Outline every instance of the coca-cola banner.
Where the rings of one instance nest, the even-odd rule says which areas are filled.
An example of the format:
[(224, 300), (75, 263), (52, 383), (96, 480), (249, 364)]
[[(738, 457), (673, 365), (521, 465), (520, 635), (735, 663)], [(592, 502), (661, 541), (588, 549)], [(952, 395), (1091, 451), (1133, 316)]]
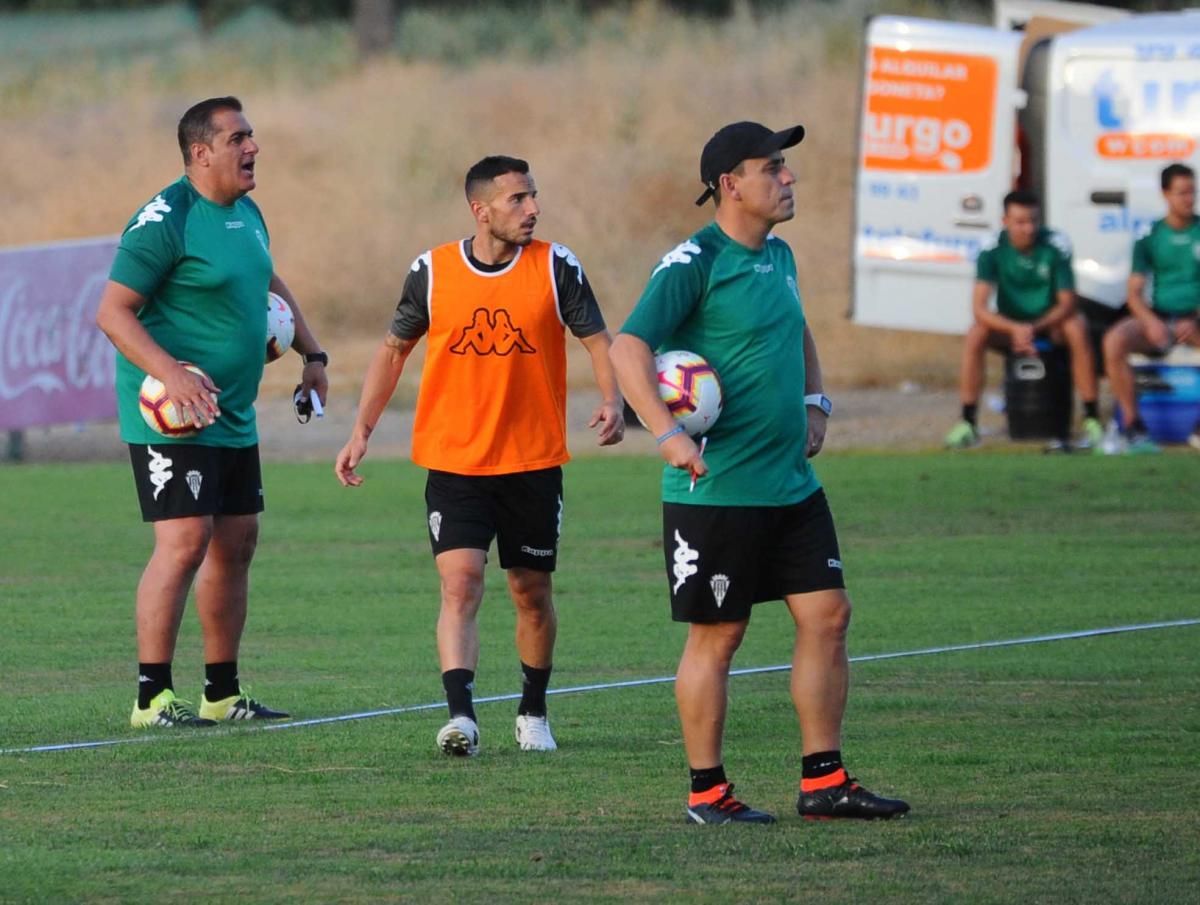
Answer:
[(0, 250), (0, 429), (18, 429), (32, 426), (110, 419), (117, 415), (114, 388), (115, 353), (107, 338), (95, 325), (96, 310), (116, 249), (118, 238), (107, 238)]

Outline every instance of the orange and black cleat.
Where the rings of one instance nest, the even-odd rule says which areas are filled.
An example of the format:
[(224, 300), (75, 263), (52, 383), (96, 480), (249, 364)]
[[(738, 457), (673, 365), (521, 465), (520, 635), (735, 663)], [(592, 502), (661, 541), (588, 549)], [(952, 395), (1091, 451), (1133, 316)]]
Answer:
[(798, 813), (806, 819), (813, 820), (848, 818), (871, 820), (901, 817), (909, 812), (910, 806), (902, 800), (885, 798), (872, 793), (860, 785), (854, 778), (846, 776), (843, 782), (821, 788), (801, 791), (797, 804)]
[(753, 809), (734, 798), (732, 793), (733, 783), (722, 783), (705, 792), (691, 794), (686, 810), (686, 818), (688, 823), (705, 824), (723, 824), (733, 822), (768, 824), (775, 822), (775, 817), (767, 813)]

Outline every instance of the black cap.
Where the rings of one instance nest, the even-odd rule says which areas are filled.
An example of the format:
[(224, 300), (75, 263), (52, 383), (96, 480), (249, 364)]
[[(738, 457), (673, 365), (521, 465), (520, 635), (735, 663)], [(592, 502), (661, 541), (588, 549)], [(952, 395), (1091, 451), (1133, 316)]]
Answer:
[(743, 121), (725, 126), (716, 132), (705, 145), (701, 156), (700, 167), (701, 181), (707, 186), (704, 192), (695, 202), (697, 206), (704, 204), (715, 193), (721, 175), (732, 171), (745, 160), (768, 157), (773, 153), (800, 143), (806, 134), (802, 124), (776, 133), (759, 123)]

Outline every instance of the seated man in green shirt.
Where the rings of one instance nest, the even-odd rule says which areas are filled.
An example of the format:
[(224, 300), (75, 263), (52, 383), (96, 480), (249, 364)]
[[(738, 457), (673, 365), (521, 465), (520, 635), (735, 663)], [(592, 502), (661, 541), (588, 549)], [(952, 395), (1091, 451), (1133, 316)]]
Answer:
[[(1037, 356), (1035, 340), (1045, 336), (1052, 344), (1068, 346), (1074, 385), (1085, 407), (1080, 446), (1097, 447), (1103, 435), (1097, 407), (1097, 380), (1088, 332), (1083, 316), (1076, 311), (1070, 244), (1064, 235), (1040, 226), (1039, 201), (1033, 193), (1017, 189), (1004, 198), (1003, 227), (994, 246), (981, 251), (977, 260), (973, 302), (974, 323), (966, 335), (960, 375), (961, 420), (946, 435), (945, 446), (956, 449), (978, 446), (977, 408), (985, 376), (985, 354), (988, 348), (1021, 356)], [(993, 292), (996, 296), (996, 311), (988, 305)]]
[[(1200, 222), (1195, 213), (1196, 188), (1194, 170), (1177, 162), (1166, 167), (1161, 173), (1161, 186), (1168, 214), (1155, 222), (1135, 241), (1127, 298), (1130, 316), (1116, 323), (1104, 337), (1104, 359), (1113, 394), (1124, 416), (1126, 448), (1130, 452), (1157, 451), (1139, 414), (1132, 369), (1127, 359), (1130, 353), (1164, 356), (1177, 342), (1200, 348)], [(1188, 444), (1200, 451), (1200, 424), (1190, 435)], [(1147, 277), (1152, 277), (1151, 302), (1146, 301)]]

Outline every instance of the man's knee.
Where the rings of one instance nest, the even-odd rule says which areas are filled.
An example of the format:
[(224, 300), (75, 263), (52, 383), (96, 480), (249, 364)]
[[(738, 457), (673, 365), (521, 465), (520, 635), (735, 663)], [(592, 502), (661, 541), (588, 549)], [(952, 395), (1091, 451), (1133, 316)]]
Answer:
[(693, 623), (690, 627), (685, 647), (685, 655), (713, 663), (729, 663), (739, 647), (744, 637), (748, 621), (703, 624)]
[(967, 353), (972, 355), (984, 353), (991, 343), (992, 337), (992, 331), (985, 325), (975, 322), (968, 330), (964, 338), (964, 347)]
[(257, 516), (236, 516), (224, 522), (220, 516), (215, 520), (212, 543), (219, 545), (220, 554), (234, 567), (248, 568), (255, 554), (259, 535), (259, 525)]
[(167, 520), (156, 523), (154, 558), (167, 562), (179, 571), (192, 572), (199, 568), (207, 553), (212, 534), (212, 521), (203, 517)]
[(508, 579), (510, 594), (520, 618), (541, 621), (551, 617), (553, 613), (551, 573), (521, 568), (515, 568), (508, 571)]
[(802, 595), (797, 595), (789, 600), (799, 632), (816, 633), (836, 640), (845, 638), (851, 621), (852, 609), (849, 597), (841, 588)]
[(441, 594), (443, 608), (449, 608), (454, 610), (471, 609), (477, 606), (482, 597), (484, 580), (483, 569), (471, 566), (464, 566), (445, 572), (441, 577)]

